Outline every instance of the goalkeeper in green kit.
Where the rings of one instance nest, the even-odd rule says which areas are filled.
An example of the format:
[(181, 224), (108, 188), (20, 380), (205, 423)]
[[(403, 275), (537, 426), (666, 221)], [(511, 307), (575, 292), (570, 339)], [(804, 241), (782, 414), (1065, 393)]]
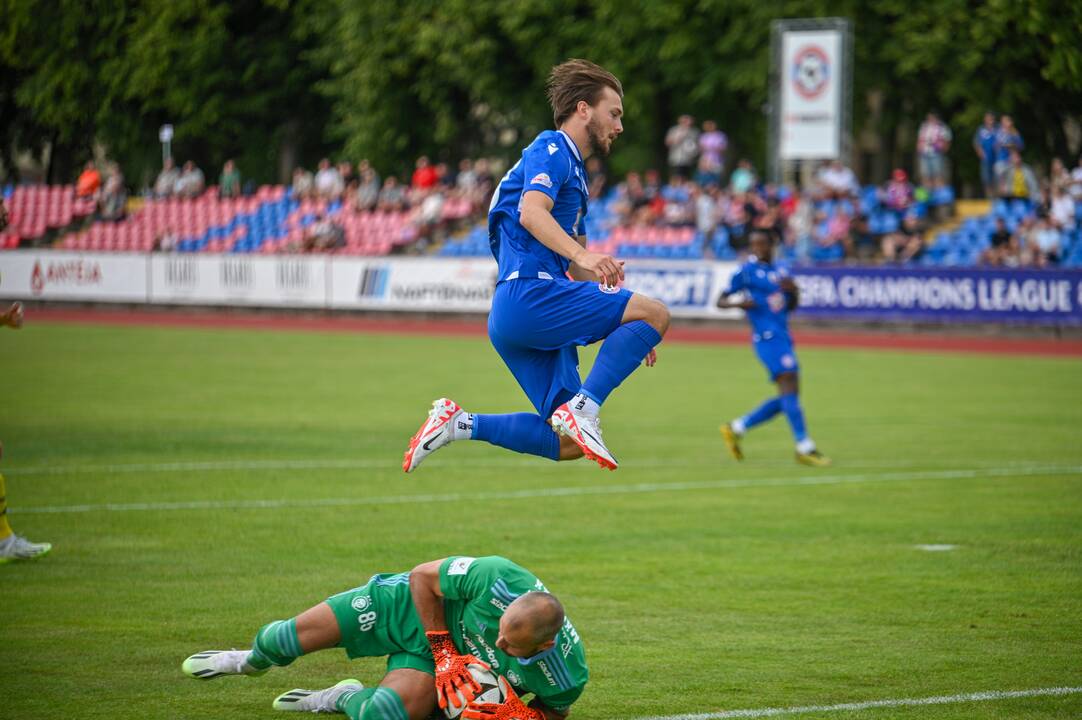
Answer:
[[(279, 710), (344, 713), (354, 720), (425, 720), (439, 707), (468, 720), (562, 720), (580, 695), (589, 677), (581, 641), (559, 602), (532, 573), (506, 558), (453, 556), (419, 565), (410, 572), (374, 575), (365, 585), (333, 596), (292, 619), (270, 622), (259, 630), (250, 650), (207, 650), (188, 657), (181, 669), (192, 678), (210, 679), (226, 675), (261, 675), (273, 667), (286, 666), (302, 655), (334, 647), (343, 648), (349, 658), (387, 656), (387, 671), (377, 688), (367, 688), (352, 678), (322, 690), (297, 689), (281, 694), (272, 705)], [(480, 687), (466, 668), (471, 664), (485, 665), (507, 681), (504, 703), (472, 703)], [(527, 705), (519, 696), (527, 693), (535, 696)]]

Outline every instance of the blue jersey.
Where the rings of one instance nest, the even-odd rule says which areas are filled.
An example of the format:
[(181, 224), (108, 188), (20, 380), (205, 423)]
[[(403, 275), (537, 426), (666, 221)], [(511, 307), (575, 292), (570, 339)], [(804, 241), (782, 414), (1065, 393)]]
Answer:
[(529, 191), (541, 191), (553, 200), (552, 216), (564, 231), (573, 238), (581, 234), (588, 201), (588, 180), (580, 152), (572, 140), (563, 131), (544, 131), (523, 152), (521, 158), (502, 179), (495, 191), (489, 210), (489, 243), (499, 267), (498, 281), (520, 278), (562, 279), (567, 273), (570, 261), (541, 244), (521, 225), (520, 218), (522, 196)]
[(732, 276), (728, 293), (744, 291), (756, 305), (747, 311), (747, 316), (752, 327), (754, 341), (767, 340), (777, 337), (788, 338), (788, 320), (787, 299), (779, 284), (781, 280), (789, 276), (788, 271), (767, 262), (760, 262), (753, 258), (740, 267), (738, 271)]

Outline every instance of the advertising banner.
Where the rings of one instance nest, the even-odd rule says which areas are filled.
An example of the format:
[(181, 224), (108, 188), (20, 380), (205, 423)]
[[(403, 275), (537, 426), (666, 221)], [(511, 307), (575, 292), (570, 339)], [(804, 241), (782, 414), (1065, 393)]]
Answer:
[(843, 33), (839, 30), (785, 30), (782, 35), (779, 79), (780, 87), (780, 107), (778, 133), (778, 155), (783, 160), (812, 159), (829, 159), (841, 156), (843, 81)]
[(43, 300), (81, 300), (142, 303), (147, 301), (147, 256), (142, 254), (114, 253), (96, 254), (50, 251), (15, 250), (0, 252), (0, 297), (12, 299)]
[(794, 274), (801, 291), (800, 316), (884, 320), (995, 322), (1039, 324), (1082, 324), (1082, 272), (1049, 270), (1009, 270), (946, 268), (934, 269), (819, 267), (794, 269)]
[(331, 266), (329, 306), (333, 308), (351, 308), (448, 312), (487, 312), (490, 306), (497, 275), (497, 266), (491, 258), (466, 259), (403, 258), (362, 260), (336, 259)]
[(301, 307), (324, 307), (327, 299), (327, 257), (219, 255), (165, 254), (152, 256), (150, 263), (150, 302), (167, 304), (244, 305)]

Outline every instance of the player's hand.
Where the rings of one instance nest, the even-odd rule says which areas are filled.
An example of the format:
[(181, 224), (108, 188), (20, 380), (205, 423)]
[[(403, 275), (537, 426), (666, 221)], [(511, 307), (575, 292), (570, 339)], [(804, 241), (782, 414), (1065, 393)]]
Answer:
[(595, 253), (583, 249), (573, 260), (579, 267), (593, 273), (607, 286), (614, 287), (624, 279), (623, 261), (618, 261), (610, 255)]
[(649, 352), (644, 360), (646, 367), (652, 367), (656, 364), (657, 358), (656, 350), (652, 348)]
[(14, 329), (22, 328), (24, 316), (23, 304), (19, 302), (14, 302), (9, 309), (0, 316), (0, 326), (6, 325)]
[(449, 631), (442, 632), (426, 632), (426, 636), (430, 644), (435, 664), (435, 684), (440, 708), (446, 710), (449, 701), (455, 708), (459, 707), (458, 699), (460, 694), (467, 706), (482, 689), (468, 670), (468, 665), (475, 664), (490, 668), (488, 664), (469, 654), (459, 654), (453, 643)]
[(778, 282), (778, 286), (782, 291), (791, 292), (797, 289), (796, 283), (792, 277), (782, 277)]
[(503, 690), (506, 698), (504, 703), (471, 703), (461, 715), (466, 720), (546, 720), (544, 713), (523, 703), (513, 688), (503, 677), (499, 675), (498, 682)]

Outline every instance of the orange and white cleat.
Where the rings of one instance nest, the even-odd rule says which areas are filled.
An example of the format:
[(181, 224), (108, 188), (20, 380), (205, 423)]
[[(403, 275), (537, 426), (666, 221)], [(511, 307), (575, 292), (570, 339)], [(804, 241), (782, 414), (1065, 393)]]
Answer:
[(599, 417), (575, 412), (568, 402), (558, 408), (551, 417), (550, 421), (554, 430), (570, 438), (581, 448), (587, 458), (596, 462), (603, 468), (614, 470), (618, 468), (618, 463), (604, 444), (602, 437)]
[(404, 452), (403, 470), (408, 473), (417, 468), (428, 455), (452, 441), (454, 437), (454, 420), (464, 412), (458, 404), (447, 398), (440, 398), (434, 402), (427, 419), (410, 441), (408, 449)]

